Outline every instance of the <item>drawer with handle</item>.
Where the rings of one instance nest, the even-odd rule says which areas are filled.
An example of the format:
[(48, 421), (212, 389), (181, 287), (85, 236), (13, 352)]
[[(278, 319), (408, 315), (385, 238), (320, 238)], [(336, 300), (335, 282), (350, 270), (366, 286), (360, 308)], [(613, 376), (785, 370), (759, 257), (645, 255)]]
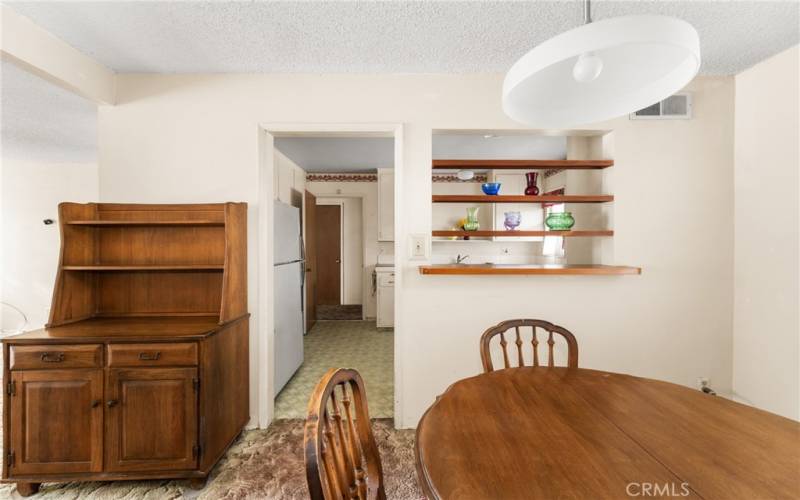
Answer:
[(96, 344), (76, 345), (11, 345), (9, 351), (9, 369), (14, 370), (80, 368), (91, 368), (102, 367), (102, 345)]
[(108, 349), (108, 366), (113, 367), (135, 367), (158, 366), (195, 366), (198, 362), (198, 356), (197, 343), (153, 343), (131, 344), (109, 344)]

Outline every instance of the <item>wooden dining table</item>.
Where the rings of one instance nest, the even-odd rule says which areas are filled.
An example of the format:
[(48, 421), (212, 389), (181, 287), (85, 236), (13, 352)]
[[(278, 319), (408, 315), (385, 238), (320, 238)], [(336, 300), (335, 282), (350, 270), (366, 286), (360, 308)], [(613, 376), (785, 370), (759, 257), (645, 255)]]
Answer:
[(601, 371), (574, 368), (522, 367), (490, 372), (456, 382), (427, 410), (417, 427), (416, 459), (419, 481), (428, 499), (550, 499), (659, 498), (758, 499), (800, 498), (800, 423), (723, 398), (671, 383)]

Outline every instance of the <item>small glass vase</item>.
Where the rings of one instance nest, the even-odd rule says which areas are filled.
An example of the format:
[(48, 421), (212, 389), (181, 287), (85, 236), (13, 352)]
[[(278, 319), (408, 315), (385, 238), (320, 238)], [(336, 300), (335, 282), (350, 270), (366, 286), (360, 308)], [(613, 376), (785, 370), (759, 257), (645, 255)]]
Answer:
[(550, 230), (557, 231), (565, 231), (569, 230), (574, 226), (575, 222), (571, 212), (560, 212), (558, 213), (552, 213), (546, 217), (545, 223)]
[(478, 215), (479, 207), (471, 207), (467, 209), (467, 219), (463, 226), (465, 231), (477, 231), (480, 226), (478, 220)]
[(511, 231), (515, 230), (521, 223), (521, 213), (518, 211), (512, 211), (510, 212), (505, 212), (504, 226), (506, 230)]
[(540, 193), (538, 186), (537, 187), (538, 172), (529, 172), (525, 174), (526, 176), (527, 186), (525, 189), (524, 194), (530, 196), (536, 196)]

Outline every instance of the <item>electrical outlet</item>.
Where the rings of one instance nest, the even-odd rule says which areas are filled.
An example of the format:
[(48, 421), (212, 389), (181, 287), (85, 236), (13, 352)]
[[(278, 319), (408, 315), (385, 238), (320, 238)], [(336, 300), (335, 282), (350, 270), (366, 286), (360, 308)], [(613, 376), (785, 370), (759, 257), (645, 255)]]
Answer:
[(410, 260), (427, 260), (429, 256), (430, 241), (428, 235), (424, 234), (410, 234)]

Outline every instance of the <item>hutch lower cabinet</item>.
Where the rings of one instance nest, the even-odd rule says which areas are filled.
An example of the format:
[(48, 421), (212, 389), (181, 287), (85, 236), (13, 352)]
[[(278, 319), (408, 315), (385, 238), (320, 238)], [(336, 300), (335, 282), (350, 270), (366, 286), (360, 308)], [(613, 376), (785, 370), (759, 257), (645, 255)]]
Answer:
[(3, 482), (15, 482), (21, 495), (36, 493), (41, 482), (178, 478), (186, 478), (199, 487), (249, 420), (248, 315), (245, 308), (245, 204), (204, 205), (61, 205), (62, 252), (48, 327), (3, 339)]

